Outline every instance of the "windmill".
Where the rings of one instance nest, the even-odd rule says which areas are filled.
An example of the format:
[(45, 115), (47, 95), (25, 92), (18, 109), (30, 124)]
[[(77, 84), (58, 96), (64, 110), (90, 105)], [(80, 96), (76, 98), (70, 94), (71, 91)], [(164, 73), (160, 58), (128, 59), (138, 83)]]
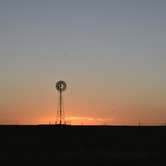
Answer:
[(61, 80), (56, 83), (56, 88), (59, 93), (58, 106), (57, 112), (56, 123), (60, 125), (65, 124), (64, 108), (63, 103), (63, 97), (62, 93), (66, 90), (67, 86), (66, 82)]

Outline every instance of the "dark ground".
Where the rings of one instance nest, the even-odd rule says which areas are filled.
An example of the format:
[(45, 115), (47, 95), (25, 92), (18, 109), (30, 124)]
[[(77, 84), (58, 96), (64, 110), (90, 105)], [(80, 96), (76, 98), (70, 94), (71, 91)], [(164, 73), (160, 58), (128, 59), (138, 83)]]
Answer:
[(150, 166), (154, 166), (166, 165), (166, 127), (164, 126), (157, 127), (153, 126), (149, 127), (141, 126), (136, 127), (118, 126), (67, 126), (42, 125), (38, 126), (0, 126), (0, 163), (6, 163), (12, 162), (13, 164), (29, 165), (33, 164), (38, 165), (42, 164), (49, 165), (80, 165), (84, 166), (89, 165), (117, 165), (127, 165), (138, 166), (143, 165)]

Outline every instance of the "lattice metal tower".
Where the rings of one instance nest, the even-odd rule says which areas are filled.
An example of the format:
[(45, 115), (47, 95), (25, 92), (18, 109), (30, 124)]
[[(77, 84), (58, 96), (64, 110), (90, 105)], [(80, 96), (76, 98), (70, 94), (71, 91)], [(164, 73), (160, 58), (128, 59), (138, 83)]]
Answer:
[(56, 88), (59, 92), (58, 106), (56, 120), (56, 124), (63, 125), (61, 124), (65, 124), (65, 117), (64, 110), (63, 97), (62, 92), (66, 90), (67, 86), (66, 82), (61, 80), (56, 83)]

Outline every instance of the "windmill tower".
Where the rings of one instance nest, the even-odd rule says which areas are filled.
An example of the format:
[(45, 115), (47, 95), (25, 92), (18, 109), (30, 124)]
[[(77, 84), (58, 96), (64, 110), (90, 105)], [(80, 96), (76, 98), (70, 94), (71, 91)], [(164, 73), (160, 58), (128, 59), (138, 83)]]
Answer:
[(56, 88), (59, 93), (58, 104), (57, 114), (56, 119), (56, 124), (63, 125), (61, 124), (65, 124), (65, 119), (64, 110), (63, 97), (62, 93), (66, 90), (67, 86), (66, 82), (61, 80), (56, 83)]

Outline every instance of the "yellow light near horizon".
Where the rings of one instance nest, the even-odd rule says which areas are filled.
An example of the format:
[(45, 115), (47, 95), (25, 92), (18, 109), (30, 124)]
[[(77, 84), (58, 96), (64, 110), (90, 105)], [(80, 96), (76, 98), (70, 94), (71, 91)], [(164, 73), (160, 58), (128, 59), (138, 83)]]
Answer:
[[(112, 120), (114, 120), (110, 118), (108, 119), (109, 118), (106, 119), (98, 117), (94, 118), (95, 117), (81, 116), (69, 116), (65, 117), (66, 124), (75, 125), (110, 125), (112, 124)], [(56, 118), (55, 116), (49, 116), (41, 118), (40, 118), (37, 120), (36, 121), (37, 124), (55, 124)]]

